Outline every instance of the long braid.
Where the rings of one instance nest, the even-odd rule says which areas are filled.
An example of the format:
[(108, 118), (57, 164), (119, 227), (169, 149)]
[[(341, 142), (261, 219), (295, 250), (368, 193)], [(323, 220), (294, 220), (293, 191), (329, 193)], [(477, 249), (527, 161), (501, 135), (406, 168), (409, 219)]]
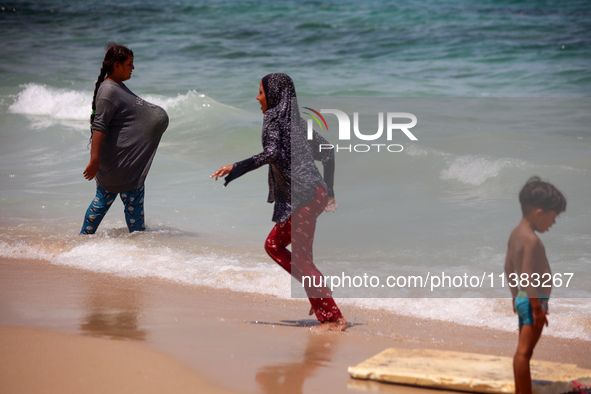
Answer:
[(113, 71), (113, 67), (115, 63), (123, 63), (129, 56), (133, 57), (133, 51), (126, 47), (110, 41), (105, 47), (106, 52), (100, 73), (96, 82), (92, 102), (92, 110), (90, 118), (91, 130), (91, 135), (89, 141), (89, 146), (92, 139), (92, 133), (93, 135), (92, 124), (94, 122), (96, 107), (96, 98), (99, 87), (108, 75)]
[[(90, 121), (91, 125), (94, 122), (96, 106), (96, 97), (99, 87), (104, 80), (108, 73), (104, 63), (103, 62), (103, 67), (102, 67), (98, 78), (96, 82), (93, 96), (92, 107), (92, 112), (90, 117)], [(91, 132), (92, 134), (92, 129)]]

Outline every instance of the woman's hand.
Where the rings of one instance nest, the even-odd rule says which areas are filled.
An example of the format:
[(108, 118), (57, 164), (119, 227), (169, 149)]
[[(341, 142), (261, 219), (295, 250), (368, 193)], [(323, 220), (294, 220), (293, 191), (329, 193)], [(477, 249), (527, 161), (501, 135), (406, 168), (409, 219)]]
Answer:
[(223, 177), (227, 175), (231, 172), (234, 167), (234, 163), (230, 165), (222, 166), (222, 167), (213, 173), (210, 177), (211, 178), (215, 177), (215, 179), (217, 182), (218, 178)]
[(98, 171), (99, 165), (99, 161), (97, 160), (91, 160), (85, 169), (83, 173), (84, 178), (90, 181), (91, 180), (95, 177)]
[(338, 206), (334, 197), (328, 197), (327, 207), (326, 205), (325, 210), (327, 212), (333, 212), (333, 214), (338, 207)]

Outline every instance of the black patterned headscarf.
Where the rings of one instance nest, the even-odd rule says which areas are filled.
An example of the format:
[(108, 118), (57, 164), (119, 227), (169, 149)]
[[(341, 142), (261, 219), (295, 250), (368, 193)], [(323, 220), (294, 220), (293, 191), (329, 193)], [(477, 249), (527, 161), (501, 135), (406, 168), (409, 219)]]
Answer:
[[(326, 162), (335, 156), (331, 150), (327, 150), (323, 157), (315, 157), (311, 143), (323, 142), (328, 142), (314, 132), (314, 141), (307, 141), (307, 127), (305, 121), (301, 118), (297, 104), (294, 83), (288, 75), (280, 73), (266, 75), (262, 80), (262, 83), (268, 106), (263, 118), (262, 137), (263, 152), (241, 162), (235, 163), (234, 169), (226, 178), (226, 184), (247, 172), (251, 171), (269, 163), (269, 172), (268, 179), (269, 187), (268, 202), (274, 203), (273, 222), (284, 222), (291, 216), (292, 212), (309, 201), (314, 197), (317, 186), (327, 187), (314, 162), (315, 159)], [(292, 163), (292, 149), (294, 153)]]
[[(268, 202), (275, 202), (273, 220), (277, 222), (284, 222), (291, 214), (291, 142), (292, 120), (292, 101), (295, 105), (296, 93), (294, 83), (288, 75), (281, 73), (273, 73), (265, 76), (262, 80), (263, 88), (267, 102), (267, 109), (264, 115), (262, 131), (262, 141), (264, 152), (254, 157), (257, 167), (264, 164), (269, 164), (269, 173), (268, 177), (269, 189)], [(296, 113), (300, 116), (296, 106)]]
[(305, 122), (300, 116), (294, 83), (288, 75), (282, 73), (268, 74), (262, 79), (262, 83), (268, 106), (263, 119), (262, 141), (265, 152), (263, 153), (268, 159), (268, 154), (273, 155), (273, 160), (269, 161), (269, 193), (268, 202), (275, 202), (274, 221), (283, 222), (298, 208), (311, 200), (315, 194), (317, 186), (321, 185), (326, 189), (326, 185), (315, 164), (311, 142), (307, 140), (307, 127)]
[[(293, 81), (288, 75), (281, 73), (267, 74), (262, 80), (263, 88), (266, 98), (268, 106), (264, 118), (263, 131), (265, 127), (265, 123), (271, 123), (275, 126), (279, 125), (283, 129), (288, 132), (291, 131), (292, 115), (300, 119), (297, 105), (295, 87)], [(296, 108), (291, 108), (293, 104)]]

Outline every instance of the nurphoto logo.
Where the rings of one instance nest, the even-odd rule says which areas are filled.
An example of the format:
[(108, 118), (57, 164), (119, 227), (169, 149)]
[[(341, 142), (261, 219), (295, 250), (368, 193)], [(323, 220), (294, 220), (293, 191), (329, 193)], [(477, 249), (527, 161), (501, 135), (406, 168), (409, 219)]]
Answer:
[[(418, 141), (414, 134), (409, 130), (417, 125), (417, 118), (414, 114), (405, 112), (387, 112), (385, 117), (383, 112), (378, 112), (378, 126), (375, 132), (361, 131), (359, 125), (359, 112), (353, 112), (353, 127), (351, 127), (351, 121), (349, 116), (343, 111), (336, 109), (321, 109), (318, 111), (308, 107), (303, 107), (311, 112), (303, 112), (312, 118), (307, 120), (307, 136), (308, 140), (313, 140), (313, 132), (314, 120), (322, 130), (328, 131), (328, 126), (326, 121), (322, 114), (331, 114), (336, 116), (338, 123), (338, 137), (339, 141), (351, 141), (352, 135), (351, 128), (356, 139), (363, 141), (374, 141), (383, 140), (384, 128), (384, 123), (386, 123), (385, 132), (385, 138), (388, 142), (392, 141), (394, 133), (400, 131), (411, 141)], [(319, 151), (333, 149), (337, 152), (342, 151), (365, 153), (371, 151), (381, 152), (385, 151), (395, 153), (403, 151), (404, 147), (399, 144), (375, 143), (363, 143), (361, 144), (319, 144)]]

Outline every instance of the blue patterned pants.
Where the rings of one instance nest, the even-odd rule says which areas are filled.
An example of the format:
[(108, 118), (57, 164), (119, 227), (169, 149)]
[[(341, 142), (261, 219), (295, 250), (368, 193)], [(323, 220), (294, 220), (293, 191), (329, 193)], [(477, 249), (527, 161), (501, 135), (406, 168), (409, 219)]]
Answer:
[[(112, 193), (97, 185), (97, 190), (96, 195), (87, 210), (82, 228), (80, 234), (94, 234), (98, 228), (102, 220), (117, 196), (118, 193)], [(130, 232), (145, 230), (144, 217), (144, 185), (134, 191), (119, 193), (124, 206), (125, 219)]]

